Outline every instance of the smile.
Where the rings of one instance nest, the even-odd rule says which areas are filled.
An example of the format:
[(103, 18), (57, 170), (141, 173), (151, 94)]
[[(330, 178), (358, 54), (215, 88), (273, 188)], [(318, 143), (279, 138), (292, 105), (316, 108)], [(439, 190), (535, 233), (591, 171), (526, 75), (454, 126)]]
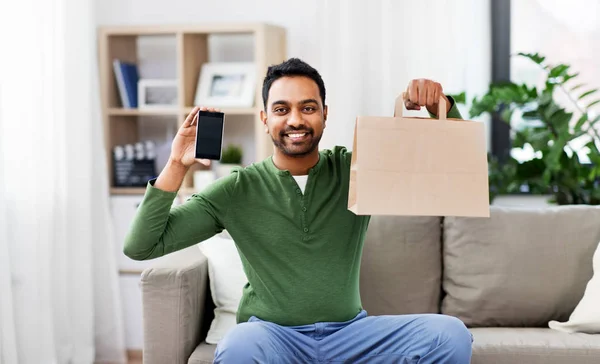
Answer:
[(301, 132), (303, 133), (290, 133), (284, 135), (293, 141), (300, 141), (308, 137), (309, 133), (305, 132)]

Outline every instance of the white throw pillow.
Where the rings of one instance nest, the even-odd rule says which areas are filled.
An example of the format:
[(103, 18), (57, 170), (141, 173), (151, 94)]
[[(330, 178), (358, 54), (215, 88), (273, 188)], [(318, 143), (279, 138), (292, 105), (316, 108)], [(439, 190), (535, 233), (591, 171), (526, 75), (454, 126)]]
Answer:
[(570, 316), (568, 322), (549, 321), (549, 328), (570, 333), (579, 332), (593, 334), (600, 333), (600, 243), (593, 256), (593, 276), (587, 285), (584, 295)]
[(236, 317), (239, 303), (242, 296), (243, 288), (247, 281), (239, 254), (233, 240), (216, 235), (198, 244), (200, 251), (207, 257), (208, 263), (208, 271), (211, 294), (216, 307), (214, 311), (215, 317), (212, 322), (205, 341), (210, 344), (216, 344), (237, 324)]

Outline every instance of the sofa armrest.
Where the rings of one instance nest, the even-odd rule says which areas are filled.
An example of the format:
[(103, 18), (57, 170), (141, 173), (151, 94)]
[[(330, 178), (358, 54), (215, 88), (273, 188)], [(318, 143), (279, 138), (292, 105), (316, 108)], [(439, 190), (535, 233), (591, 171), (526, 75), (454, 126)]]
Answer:
[(208, 280), (208, 261), (195, 245), (164, 257), (155, 265), (147, 269), (142, 273), (140, 286), (142, 292), (143, 314), (143, 331), (144, 337), (143, 358), (145, 364), (161, 364), (165, 363), (182, 364), (187, 363), (190, 356), (202, 339), (201, 332)]

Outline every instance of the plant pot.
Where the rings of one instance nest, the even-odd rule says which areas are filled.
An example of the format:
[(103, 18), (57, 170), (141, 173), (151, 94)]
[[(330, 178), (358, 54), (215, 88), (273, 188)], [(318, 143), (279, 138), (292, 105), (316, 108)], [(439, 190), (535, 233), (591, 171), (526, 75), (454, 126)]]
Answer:
[(241, 165), (237, 164), (219, 164), (215, 166), (216, 178), (221, 178), (226, 176), (230, 174), (233, 170), (235, 168), (241, 167)]

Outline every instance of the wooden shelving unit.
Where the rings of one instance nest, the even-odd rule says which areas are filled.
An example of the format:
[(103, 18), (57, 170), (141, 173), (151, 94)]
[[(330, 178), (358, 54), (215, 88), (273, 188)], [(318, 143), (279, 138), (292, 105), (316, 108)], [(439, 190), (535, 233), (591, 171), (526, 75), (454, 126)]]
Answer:
[[(287, 50), (285, 29), (277, 26), (260, 23), (230, 24), (104, 27), (99, 28), (98, 49), (103, 122), (105, 134), (105, 143), (111, 184), (110, 193), (116, 195), (128, 195), (143, 194), (145, 189), (141, 187), (112, 187), (112, 150), (114, 146), (139, 142), (140, 128), (144, 127), (139, 118), (159, 116), (180, 125), (192, 108), (200, 71), (203, 64), (210, 61), (209, 48), (209, 36), (216, 35), (248, 34), (253, 37), (253, 60), (256, 66), (257, 81), (254, 107), (246, 108), (226, 108), (222, 110), (227, 114), (246, 118), (253, 123), (254, 135), (249, 136), (255, 146), (253, 161), (259, 161), (269, 156), (272, 152), (271, 142), (263, 131), (259, 115), (262, 105), (262, 79), (269, 65), (282, 62), (286, 58)], [(135, 63), (138, 61), (137, 39), (144, 36), (173, 36), (176, 43), (176, 70), (178, 85), (178, 103), (175, 107), (155, 109), (124, 109), (121, 104), (112, 64), (114, 59)], [(182, 188), (189, 193), (193, 187), (191, 173), (186, 179)], [(157, 166), (158, 173), (164, 166)]]

